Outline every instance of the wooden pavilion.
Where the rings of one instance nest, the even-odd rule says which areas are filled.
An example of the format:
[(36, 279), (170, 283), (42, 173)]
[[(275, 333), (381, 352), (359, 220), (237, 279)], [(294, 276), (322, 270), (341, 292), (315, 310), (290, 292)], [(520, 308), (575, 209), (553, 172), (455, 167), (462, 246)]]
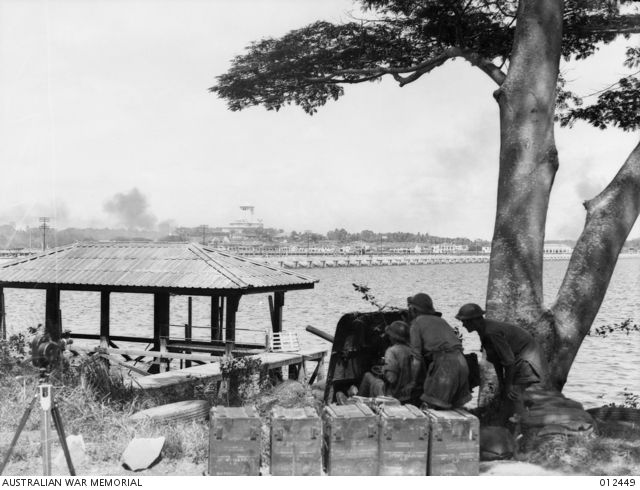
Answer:
[[(64, 290), (77, 291), (92, 291), (100, 293), (100, 318), (99, 333), (70, 333), (71, 338), (99, 341), (99, 350), (127, 357), (141, 352), (120, 350), (114, 342), (134, 342), (152, 344), (152, 349), (143, 351), (144, 355), (155, 358), (161, 369), (167, 368), (157, 361), (174, 358), (201, 361), (225, 354), (250, 354), (265, 350), (265, 345), (236, 343), (236, 315), (242, 295), (262, 293), (269, 294), (271, 328), (274, 333), (281, 332), (285, 291), (313, 288), (317, 280), (242, 257), (236, 256), (193, 243), (79, 243), (50, 250), (35, 256), (24, 258), (0, 265), (0, 314), (5, 318), (4, 288), (44, 289), (46, 293), (45, 330), (55, 341), (62, 336), (62, 313), (60, 309), (60, 292)], [(110, 331), (110, 293), (136, 293), (153, 295), (153, 338), (134, 335), (112, 335)], [(206, 341), (192, 339), (189, 331), (183, 339), (170, 339), (170, 295), (211, 297), (210, 339)]]

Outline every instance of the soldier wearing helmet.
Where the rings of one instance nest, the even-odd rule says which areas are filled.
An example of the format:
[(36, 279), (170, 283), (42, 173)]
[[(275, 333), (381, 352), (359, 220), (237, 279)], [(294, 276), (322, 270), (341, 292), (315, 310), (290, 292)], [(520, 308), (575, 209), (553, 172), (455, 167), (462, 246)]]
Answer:
[(391, 396), (404, 403), (409, 401), (411, 393), (411, 350), (409, 346), (409, 327), (404, 321), (396, 321), (385, 327), (385, 333), (392, 345), (385, 350), (384, 364), (381, 369), (382, 379), (370, 372), (365, 373), (358, 392), (359, 396), (369, 396), (373, 397), (384, 395)]
[(451, 327), (434, 308), (431, 297), (424, 293), (419, 293), (407, 299), (409, 315), (412, 320), (410, 330), (410, 339), (413, 357), (412, 366), (413, 382), (418, 385), (421, 373), (426, 366), (426, 373), (420, 400), (431, 407), (439, 409), (447, 409), (460, 407), (472, 399), (468, 381), (469, 371), (467, 363), (462, 351), (461, 341)]
[(478, 332), (487, 360), (493, 364), (497, 375), (501, 395), (507, 402), (503, 416), (505, 422), (514, 412), (519, 416), (524, 410), (523, 394), (526, 388), (543, 380), (546, 374), (546, 365), (540, 347), (530, 333), (520, 327), (506, 323), (484, 318), (485, 311), (478, 305), (473, 303), (468, 303), (461, 307), (456, 317), (469, 332)]

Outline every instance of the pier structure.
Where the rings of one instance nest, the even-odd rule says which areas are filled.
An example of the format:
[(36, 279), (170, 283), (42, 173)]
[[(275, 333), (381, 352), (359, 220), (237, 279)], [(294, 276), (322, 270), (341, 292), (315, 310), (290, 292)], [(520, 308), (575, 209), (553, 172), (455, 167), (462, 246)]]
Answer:
[[(78, 243), (0, 265), (0, 319), (4, 319), (4, 288), (44, 289), (46, 296), (44, 319), (45, 331), (55, 342), (63, 336), (63, 316), (60, 299), (61, 291), (91, 291), (100, 293), (96, 306), (100, 312), (100, 320), (93, 333), (69, 332), (70, 338), (93, 341), (97, 344), (91, 351), (120, 364), (147, 358), (152, 360), (151, 374), (169, 372), (172, 359), (184, 360), (187, 370), (192, 362), (201, 364), (219, 361), (222, 356), (258, 356), (269, 369), (286, 366), (303, 367), (306, 360), (316, 360), (319, 368), (326, 352), (318, 350), (284, 354), (271, 352), (268, 341), (263, 344), (236, 341), (236, 315), (245, 294), (268, 294), (270, 334), (281, 333), (285, 292), (313, 288), (317, 280), (244, 257), (238, 257), (193, 243)], [(111, 331), (111, 293), (148, 294), (153, 296), (153, 335), (114, 335)], [(211, 299), (210, 334), (208, 340), (193, 340), (191, 328), (191, 296), (205, 296)], [(180, 327), (181, 336), (171, 329), (170, 312), (170, 298), (177, 295), (189, 297), (189, 323)], [(116, 342), (151, 345), (151, 348), (120, 348)], [(214, 377), (220, 366), (208, 368)], [(182, 379), (178, 375), (172, 378), (176, 384)]]
[[(251, 255), (253, 259), (262, 263), (286, 269), (311, 268), (388, 266), (415, 265), (454, 264), (479, 263), (489, 263), (490, 255), (484, 254), (473, 255), (451, 254), (372, 254), (359, 255), (308, 255), (265, 256)], [(565, 254), (559, 255), (548, 254), (543, 257), (547, 260), (567, 260), (571, 257)]]

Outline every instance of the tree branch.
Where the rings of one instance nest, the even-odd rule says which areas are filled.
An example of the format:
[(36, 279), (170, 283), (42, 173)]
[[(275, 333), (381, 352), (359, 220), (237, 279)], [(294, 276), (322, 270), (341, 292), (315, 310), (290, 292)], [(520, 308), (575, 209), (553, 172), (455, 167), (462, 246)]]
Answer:
[[(375, 79), (387, 75), (392, 75), (401, 87), (415, 81), (425, 74), (440, 66), (450, 59), (461, 57), (470, 62), (473, 66), (477, 66), (500, 86), (507, 75), (490, 61), (473, 52), (464, 51), (456, 47), (445, 49), (442, 54), (418, 64), (401, 67), (381, 67), (337, 70), (325, 77), (306, 77), (305, 80), (311, 83), (358, 83)], [(411, 75), (401, 76), (407, 73)]]
[[(599, 95), (611, 89), (620, 85), (620, 80), (617, 80), (619, 81), (613, 83), (606, 87), (597, 91), (584, 95), (578, 96), (582, 99), (583, 99)], [(627, 75), (629, 78), (639, 74), (640, 74), (640, 70)]]
[(398, 74), (393, 75), (395, 80), (399, 82), (399, 86), (402, 87), (417, 80), (423, 75), (442, 65), (449, 59), (453, 58), (455, 56), (444, 56), (437, 59), (435, 59), (430, 63), (426, 65), (422, 68), (416, 71), (412, 74), (408, 76), (404, 77)]
[[(316, 83), (350, 84), (357, 84), (362, 82), (373, 81), (386, 73), (382, 73), (378, 74), (374, 73), (374, 74), (369, 75), (356, 78), (336, 78), (335, 74), (325, 77), (307, 77), (303, 79), (311, 84)], [(354, 75), (357, 74), (355, 69), (354, 71)]]
[(591, 23), (581, 26), (575, 28), (574, 32), (587, 34), (592, 33), (631, 34), (636, 33), (640, 33), (640, 14), (635, 14), (629, 15), (603, 19), (599, 19)]
[(401, 74), (419, 71), (427, 72), (440, 65), (447, 60), (461, 55), (461, 50), (457, 48), (448, 48), (439, 55), (414, 65), (394, 67), (381, 67), (335, 70), (329, 77), (307, 78), (315, 82), (322, 82), (331, 81), (331, 78), (337, 76), (360, 75), (377, 77), (389, 74)]
[(558, 340), (564, 351), (558, 357), (558, 362), (571, 364), (583, 338), (588, 332), (603, 300), (620, 252), (640, 212), (640, 143), (632, 152), (623, 166), (604, 191), (590, 201), (585, 202), (587, 213), (585, 227), (576, 245), (555, 303), (550, 309), (556, 319)]

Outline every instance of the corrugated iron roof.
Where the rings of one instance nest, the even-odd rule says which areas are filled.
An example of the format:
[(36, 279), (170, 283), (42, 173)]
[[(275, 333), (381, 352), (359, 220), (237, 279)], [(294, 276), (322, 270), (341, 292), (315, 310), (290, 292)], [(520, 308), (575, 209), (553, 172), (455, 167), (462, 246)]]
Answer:
[(220, 290), (238, 290), (267, 289), (312, 288), (316, 280), (296, 273), (192, 243), (80, 243), (58, 248), (37, 255), (0, 265), (0, 285), (39, 284), (56, 284), (62, 286), (79, 286), (127, 288), (150, 288)]

